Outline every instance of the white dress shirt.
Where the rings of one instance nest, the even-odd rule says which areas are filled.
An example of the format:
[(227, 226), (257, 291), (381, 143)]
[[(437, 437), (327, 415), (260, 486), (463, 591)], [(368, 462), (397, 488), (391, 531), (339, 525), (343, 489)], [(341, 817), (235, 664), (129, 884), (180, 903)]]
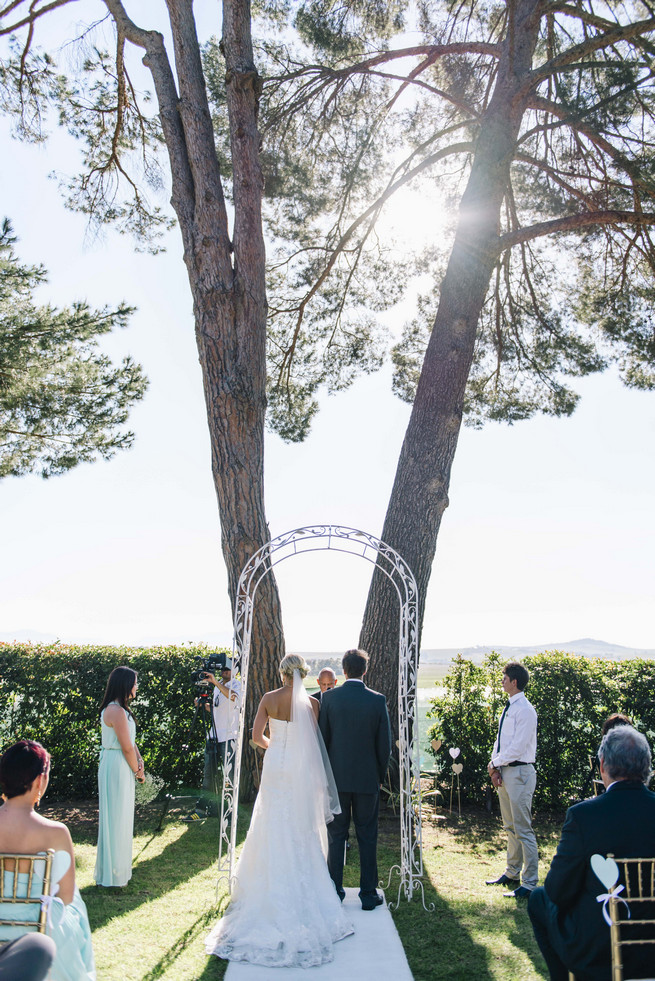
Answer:
[(507, 711), (503, 722), (499, 746), (497, 735), (491, 762), (496, 767), (500, 767), (516, 761), (527, 763), (534, 763), (536, 758), (536, 745), (537, 713), (522, 691), (509, 698)]
[(238, 731), (239, 713), (239, 705), (241, 693), (240, 679), (231, 679), (225, 686), (236, 695), (236, 699), (232, 700), (227, 697), (216, 687), (214, 691), (213, 706), (214, 721), (217, 741), (222, 742), (236, 739)]

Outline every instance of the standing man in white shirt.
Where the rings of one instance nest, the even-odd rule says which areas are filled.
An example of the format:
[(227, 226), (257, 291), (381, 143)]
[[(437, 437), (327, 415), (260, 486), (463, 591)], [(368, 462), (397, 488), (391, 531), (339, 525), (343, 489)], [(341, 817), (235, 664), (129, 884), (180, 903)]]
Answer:
[(524, 694), (529, 680), (529, 671), (519, 662), (509, 662), (504, 667), (502, 686), (509, 698), (500, 719), (498, 731), (488, 768), (493, 785), (497, 787), (503, 824), (508, 840), (506, 870), (498, 878), (486, 881), (487, 885), (506, 885), (511, 890), (503, 894), (509, 898), (528, 898), (538, 881), (538, 846), (532, 826), (532, 800), (536, 784), (535, 772), (537, 713)]

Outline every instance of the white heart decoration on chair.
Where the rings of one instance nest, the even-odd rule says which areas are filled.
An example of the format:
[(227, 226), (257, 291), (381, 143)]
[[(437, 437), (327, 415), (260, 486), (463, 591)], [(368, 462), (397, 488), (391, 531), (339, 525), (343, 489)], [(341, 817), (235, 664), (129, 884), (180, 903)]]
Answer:
[(615, 885), (619, 878), (619, 869), (617, 863), (611, 858), (606, 858), (599, 854), (595, 854), (591, 856), (590, 862), (593, 871), (604, 886), (609, 890)]
[(453, 759), (456, 759), (458, 755), (459, 756), (460, 752), (460, 748), (454, 748), (454, 747), (449, 749), (449, 753)]

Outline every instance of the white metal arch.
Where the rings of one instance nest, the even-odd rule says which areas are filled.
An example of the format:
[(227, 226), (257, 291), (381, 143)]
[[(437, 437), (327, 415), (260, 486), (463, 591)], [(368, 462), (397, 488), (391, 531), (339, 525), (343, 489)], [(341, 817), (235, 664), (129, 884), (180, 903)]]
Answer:
[(242, 571), (238, 586), (234, 623), (233, 670), (241, 675), (241, 696), (237, 739), (226, 746), (227, 753), (223, 769), (223, 792), (221, 810), (219, 852), (219, 880), (226, 877), (231, 892), (234, 870), (236, 847), (238, 798), (242, 751), (245, 738), (245, 712), (254, 601), (259, 584), (275, 565), (295, 555), (320, 550), (333, 550), (364, 558), (385, 573), (395, 587), (399, 600), (400, 629), (399, 634), (398, 696), (401, 841), (401, 864), (391, 869), (388, 886), (395, 871), (400, 877), (397, 903), (402, 892), (409, 901), (418, 887), (424, 906), (420, 782), (420, 755), (417, 729), (415, 725), (418, 658), (418, 589), (413, 573), (399, 554), (381, 540), (363, 531), (343, 526), (325, 524), (308, 526), (290, 531), (271, 540), (255, 552)]

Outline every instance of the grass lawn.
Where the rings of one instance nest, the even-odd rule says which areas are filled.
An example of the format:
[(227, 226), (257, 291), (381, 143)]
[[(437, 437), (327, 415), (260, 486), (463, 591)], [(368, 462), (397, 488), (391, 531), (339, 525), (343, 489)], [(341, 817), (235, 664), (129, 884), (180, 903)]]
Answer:
[[(217, 819), (187, 825), (180, 821), (181, 810), (167, 816), (162, 833), (154, 833), (161, 808), (153, 804), (136, 815), (133, 878), (124, 890), (101, 889), (93, 884), (96, 834), (96, 806), (89, 805), (53, 805), (46, 813), (67, 823), (75, 841), (78, 884), (89, 910), (99, 981), (197, 981), (224, 978), (226, 963), (205, 955), (202, 940), (226, 903), (226, 885), (216, 888)], [(428, 816), (424, 821), (425, 902), (436, 904), (433, 912), (425, 912), (417, 896), (410, 904), (403, 897), (394, 918), (416, 981), (437, 981), (441, 979), (540, 979), (549, 977), (532, 935), (524, 902), (504, 899), (500, 887), (485, 887), (484, 882), (504, 869), (504, 843), (499, 816), (472, 811), (461, 818), (445, 813), (445, 820), (435, 822)], [(395, 816), (383, 809), (380, 824), (379, 872), (386, 886), (389, 868), (399, 862), (399, 827)], [(537, 817), (535, 824), (543, 860), (543, 877), (559, 837), (560, 823)], [(358, 885), (357, 848), (353, 845), (343, 881), (348, 886)], [(250, 808), (240, 808), (240, 832), (243, 837), (250, 817)], [(398, 876), (387, 891), (387, 900), (397, 899)]]
[(435, 664), (426, 662), (425, 664), (419, 663), (418, 680), (418, 688), (431, 688), (436, 685), (440, 685), (447, 674), (451, 669), (451, 664)]

